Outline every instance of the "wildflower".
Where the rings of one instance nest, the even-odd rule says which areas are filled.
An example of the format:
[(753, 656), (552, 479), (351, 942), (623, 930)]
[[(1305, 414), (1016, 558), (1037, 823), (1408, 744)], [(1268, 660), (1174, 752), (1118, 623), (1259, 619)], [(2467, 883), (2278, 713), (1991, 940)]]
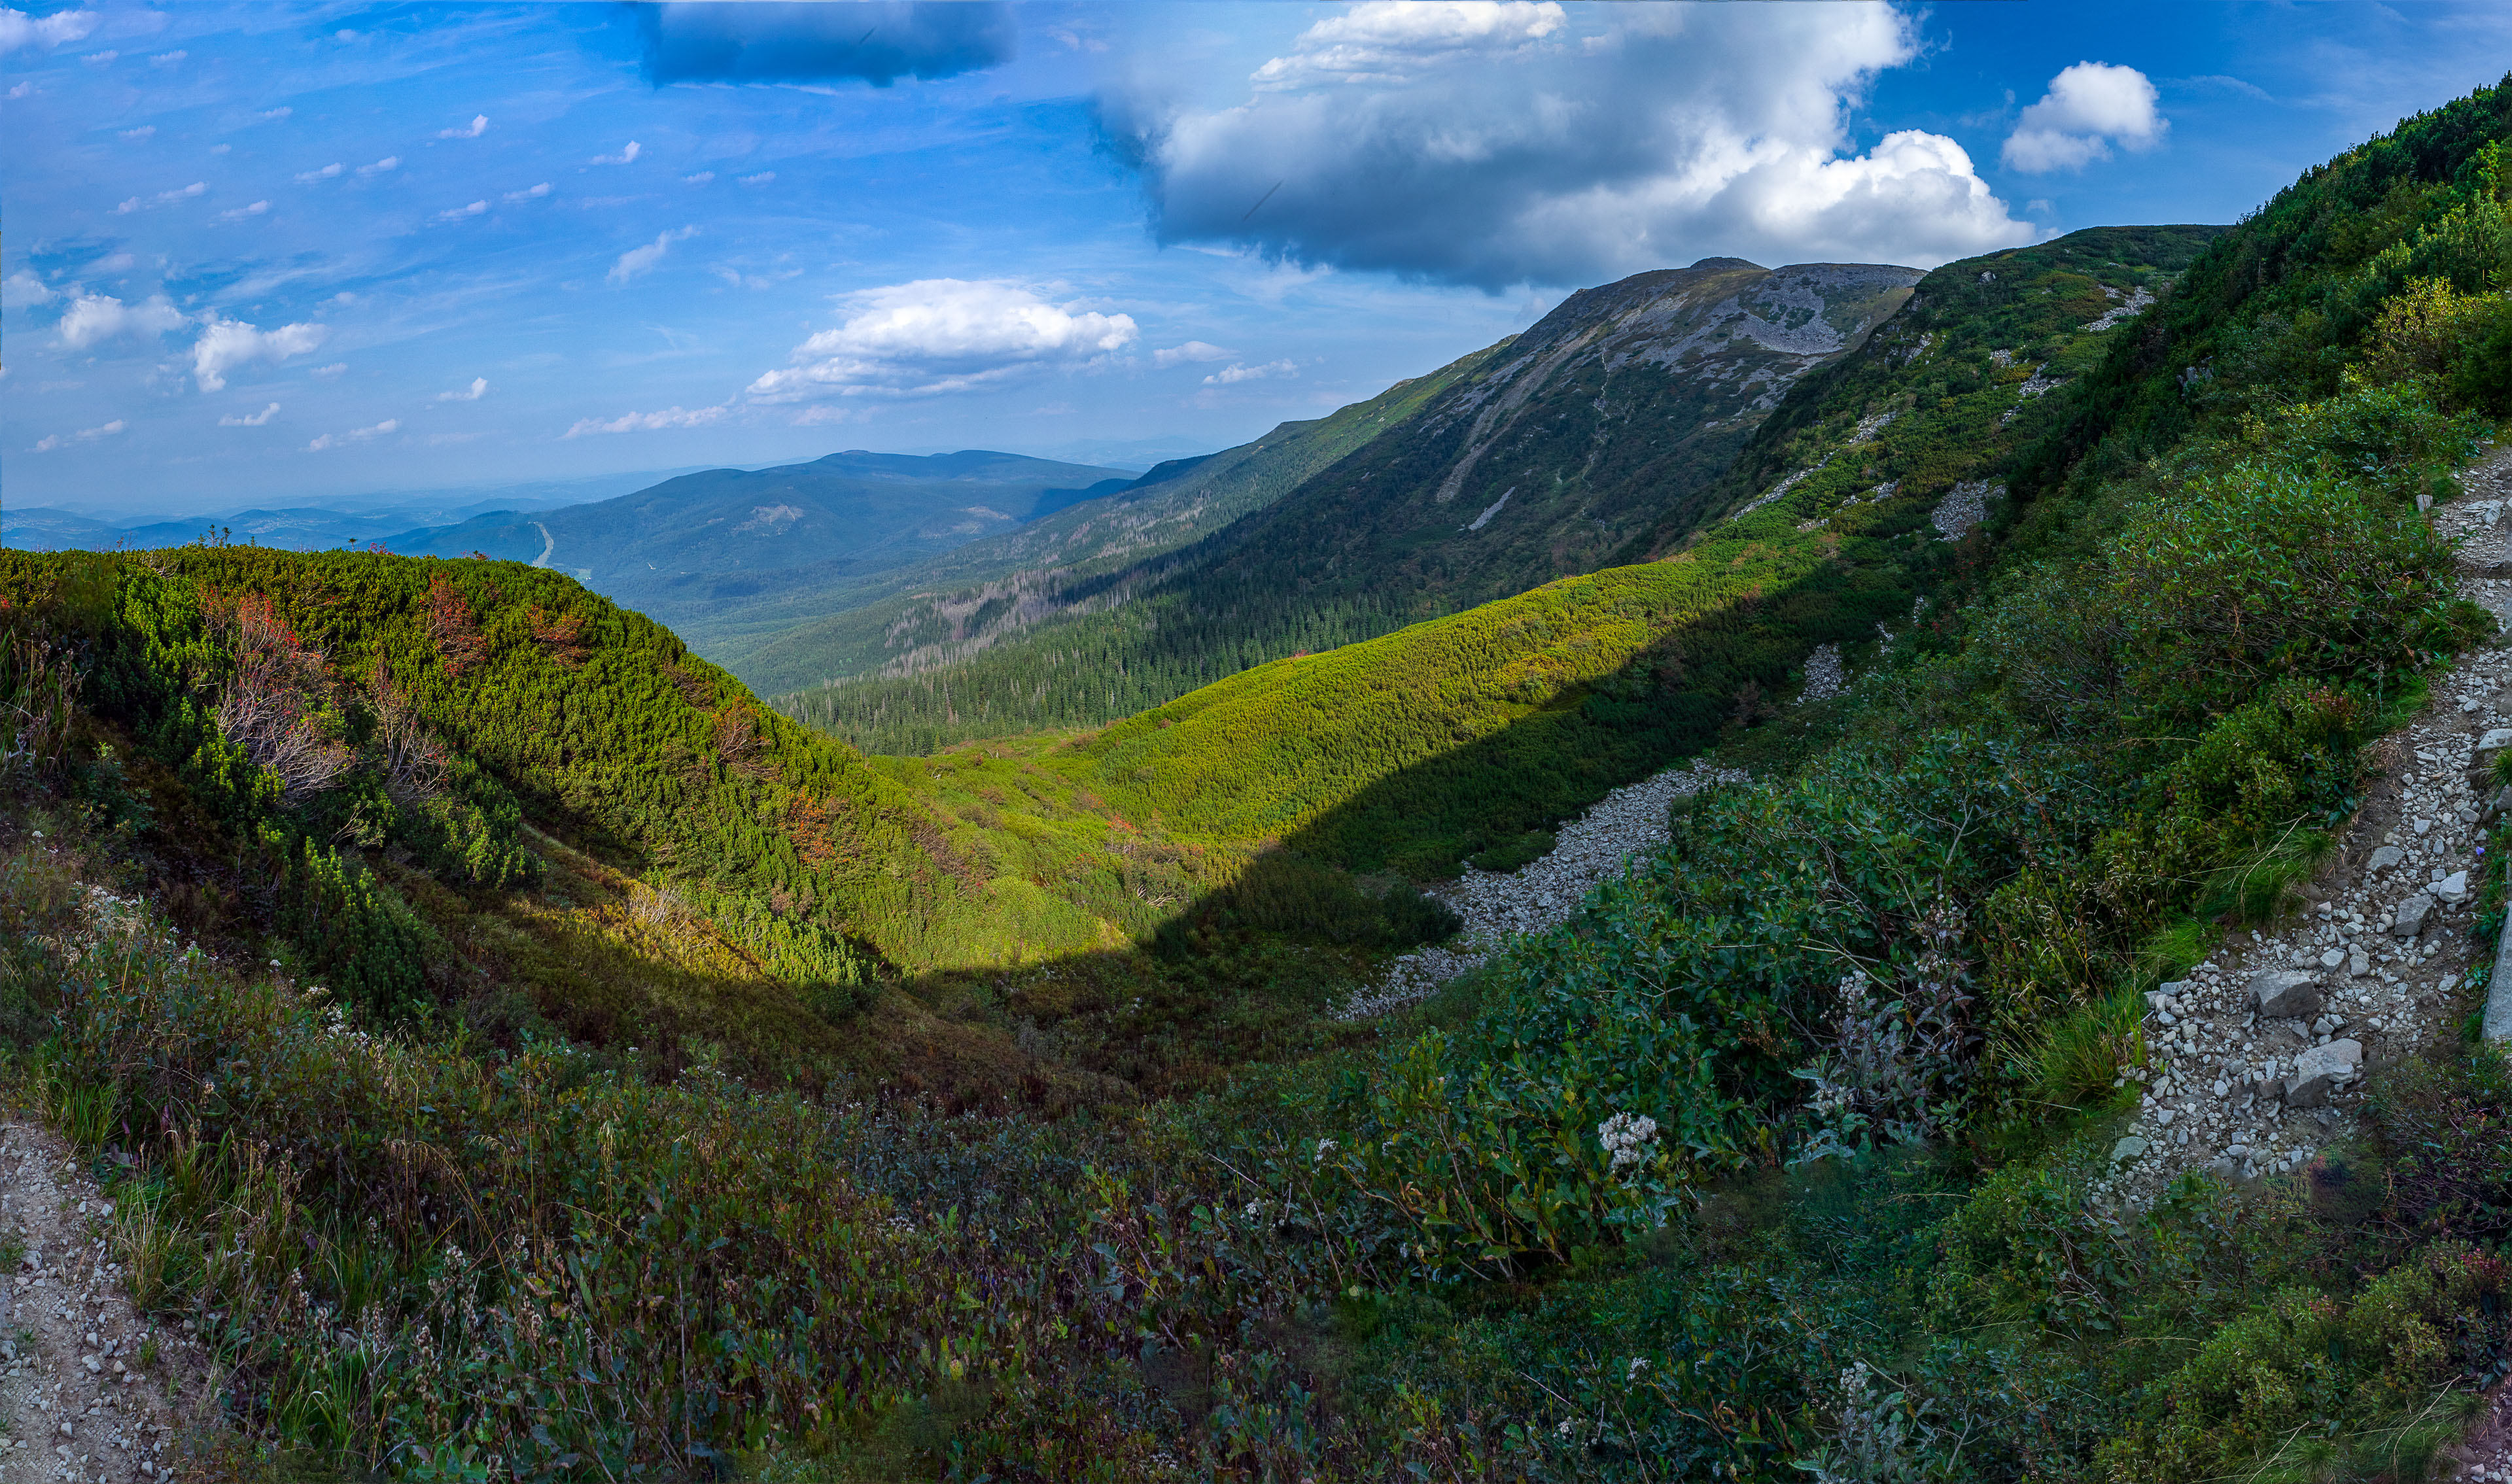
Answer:
[(1660, 1130), (1656, 1120), (1645, 1114), (1616, 1113), (1598, 1126), (1597, 1133), (1600, 1141), (1609, 1154), (1611, 1167), (1616, 1170), (1643, 1161), (1647, 1156), (1645, 1147), (1654, 1143)]
[(1562, 1438), (1567, 1439), (1574, 1435), (1576, 1428), (1575, 1421), (1565, 1420), (1556, 1426), (1556, 1434)]
[(1632, 1357), (1629, 1362), (1627, 1373), (1627, 1382), (1635, 1381), (1643, 1370), (1648, 1368), (1649, 1363), (1644, 1357)]
[(1262, 1201), (1251, 1199), (1242, 1210), (1242, 1219), (1253, 1222), (1260, 1217), (1262, 1210)]
[(1320, 1162), (1330, 1153), (1339, 1148), (1338, 1142), (1330, 1138), (1321, 1138), (1316, 1142), (1315, 1151), (1315, 1159)]

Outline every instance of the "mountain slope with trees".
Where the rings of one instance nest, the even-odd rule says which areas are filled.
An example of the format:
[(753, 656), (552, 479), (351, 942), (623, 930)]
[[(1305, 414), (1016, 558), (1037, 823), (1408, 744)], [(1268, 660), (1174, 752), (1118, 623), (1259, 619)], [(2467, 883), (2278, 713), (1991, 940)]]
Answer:
[[(2160, 987), (2288, 919), (2380, 766), (2459, 767), (2379, 750), (2459, 653), (2502, 639), (2425, 513), (2512, 410), (2512, 86), (2420, 116), (2315, 170), (2236, 227), (2076, 237), (1932, 274), (1908, 331), (1798, 384), (1691, 531), (1633, 531), (1665, 554), (1239, 677), (1094, 736), (877, 762), (772, 722), (718, 732), (756, 702), (626, 616), (581, 663), (618, 683), (581, 700), (556, 606), (612, 622), (563, 578), (507, 565), (229, 555), (8, 560), (0, 652), (0, 1021), (11, 1086), (110, 1182), (99, 1238), (155, 1323), (189, 1323), (221, 1366), (237, 1445), (298, 1472), (584, 1478), (747, 1473), (769, 1479), (1667, 1480), (2432, 1479), (2512, 1365), (2512, 1060), (2449, 1027), (2476, 1006), (2475, 972), (2431, 984), (2440, 1028), (2333, 1108), (2319, 1161), (2267, 1179), (2194, 1167), (2155, 1191), (2123, 1179), (2122, 1129), (2172, 1028)], [(380, 923), (396, 845), (447, 891), (588, 890), (517, 814), (580, 825), (579, 854), (670, 846), (699, 868), (792, 799), (829, 812), (806, 883), (852, 904), (949, 902), (954, 841), (1035, 832), (1068, 801), (1123, 850), (1116, 886), (1149, 904), (1202, 842), (1279, 833), (1139, 944), (972, 966), (868, 1035), (986, 1034), (993, 1059), (897, 1061), (829, 1084), (691, 1050), (666, 1068), (607, 1054), (666, 1021), (483, 1038), (450, 996), (336, 1003), (240, 931), (192, 953), (177, 925), (262, 918), (303, 955), (308, 913)], [(1416, 832), (1447, 850), (1472, 811), (1538, 807), (1516, 788), (1619, 729), (1628, 769), (1710, 744), (1755, 778), (1689, 795), (1663, 847), (1423, 1006), (1353, 1027), (1314, 993), (1302, 1054), (1285, 1058), (1286, 923), (1346, 920), (1354, 941), (1400, 942), (1404, 897), (1297, 864), (1399, 857)], [(2496, 817), (2464, 912), (2430, 932), (2502, 930), (2512, 825)], [(403, 759), (443, 726), (501, 771), (412, 795)], [(1838, 644), (1848, 688), (1775, 705), (1816, 644)], [(429, 677), (481, 665), (479, 704)]]
[(1724, 257), (1577, 293), (1524, 333), (1445, 371), (1417, 410), (1261, 510), (1153, 565), (1062, 589), (960, 627), (946, 647), (901, 648), (876, 677), (794, 695), (781, 706), (881, 751), (922, 750), (951, 738), (1106, 722), (1273, 658), (1359, 640), (1598, 566), (1613, 549), (1712, 480), (1800, 375), (1854, 347), (1907, 295), (1915, 269), (1817, 263), (1771, 270)]

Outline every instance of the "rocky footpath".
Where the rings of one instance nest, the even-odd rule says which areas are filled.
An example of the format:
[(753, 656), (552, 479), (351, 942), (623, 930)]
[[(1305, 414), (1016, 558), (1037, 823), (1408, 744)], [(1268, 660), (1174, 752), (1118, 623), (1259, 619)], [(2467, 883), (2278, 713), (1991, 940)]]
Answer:
[(1673, 801), (1713, 783), (1748, 781), (1741, 771), (1714, 768), (1702, 759), (1686, 768), (1670, 769), (1609, 794), (1576, 822), (1560, 828), (1549, 854), (1511, 873), (1485, 873), (1469, 868), (1459, 880), (1429, 892), (1458, 913), (1465, 926), (1445, 944), (1399, 957), (1379, 983), (1357, 992), (1341, 1012), (1344, 1019), (1365, 1019), (1428, 997), (1451, 979), (1478, 966), (1515, 935), (1542, 931), (1569, 920), (1580, 910), (1589, 891), (1601, 880), (1620, 875), (1632, 855), (1668, 841), (1668, 810)]
[(0, 1120), (0, 1222), (23, 1247), (16, 1274), (0, 1277), (0, 1484), (73, 1481), (112, 1484), (172, 1479), (189, 1472), (196, 1443), (216, 1422), (206, 1361), (197, 1346), (177, 1336), (161, 1336), (132, 1303), (105, 1234), (115, 1209), (59, 1136), (32, 1121)]
[[(2143, 1085), (2138, 1113), (2115, 1145), (2104, 1195), (2133, 1206), (2149, 1200), (2179, 1173), (2199, 1166), (2241, 1180), (2295, 1171), (2351, 1132), (2368, 1074), (2455, 1032), (2453, 1008), (2469, 969), (2492, 953), (2473, 953), (2467, 931), (2480, 879), (2484, 834), (2512, 798), (2490, 781), (2492, 762), (2512, 741), (2512, 650), (2476, 650), (2434, 682), (2430, 704), (2410, 727), (2377, 745), (2364, 803), (2325, 867), (2301, 891), (2305, 910), (2270, 929), (2231, 933), (2206, 962), (2147, 995), (2146, 1058), (2122, 1075)], [(2465, 591), (2512, 627), (2512, 586), (2491, 575), (2503, 565), (2512, 525), (2505, 520), (2510, 454), (2493, 457), (2463, 475), (2464, 498), (2432, 514), (2437, 529), (2459, 539)]]

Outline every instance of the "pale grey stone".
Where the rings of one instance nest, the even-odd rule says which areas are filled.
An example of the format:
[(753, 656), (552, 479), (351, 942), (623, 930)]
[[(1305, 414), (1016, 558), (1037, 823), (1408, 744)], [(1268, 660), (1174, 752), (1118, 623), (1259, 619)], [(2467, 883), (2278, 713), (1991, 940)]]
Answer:
[(2296, 1059), (2296, 1075), (2287, 1091), (2287, 1103), (2295, 1108), (2317, 1108), (2325, 1105), (2331, 1090), (2350, 1077), (2362, 1064), (2363, 1048), (2359, 1041), (2350, 1038), (2333, 1040), (2302, 1052)]
[(2405, 858), (2405, 851), (2396, 845), (2383, 845), (2373, 851), (2368, 861), (2368, 869), (2375, 871), (2386, 870), (2396, 866)]
[(2422, 929), (2428, 917), (2437, 905), (2433, 896), (2424, 892), (2418, 892), (2400, 904), (2394, 915), (2391, 931), (2394, 935), (2404, 939), (2414, 939)]
[(2110, 1157), (2113, 1163), (2132, 1161), (2142, 1155), (2148, 1148), (2148, 1142), (2142, 1138), (2131, 1136), (2120, 1139), (2115, 1145)]
[(2267, 970), (2253, 975), (2249, 983), (2249, 993), (2260, 1015), (2271, 1018), (2289, 1018), (2315, 1014), (2320, 1007), (2323, 996), (2315, 974), (2301, 970)]
[(2435, 884), (2433, 893), (2445, 904), (2455, 906), (2465, 901), (2469, 895), (2466, 870), (2461, 870), (2445, 877)]

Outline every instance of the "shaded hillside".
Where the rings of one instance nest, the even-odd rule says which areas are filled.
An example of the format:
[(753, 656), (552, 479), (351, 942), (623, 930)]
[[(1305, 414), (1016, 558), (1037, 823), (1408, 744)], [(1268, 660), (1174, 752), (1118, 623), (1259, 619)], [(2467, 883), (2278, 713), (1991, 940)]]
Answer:
[(460, 558), (479, 554), (569, 572), (606, 595), (677, 627), (702, 633), (710, 618), (763, 598), (822, 588), (897, 567), (1130, 484), (1135, 476), (1121, 471), (977, 450), (922, 457), (851, 450), (807, 463), (752, 471), (722, 469), (686, 475), (614, 498), (540, 514), (490, 513), (451, 527), (407, 532), (384, 542), (396, 554)]
[[(1275, 660), (1120, 722), (1081, 747), (1096, 785), (1190, 827), (1260, 836), (1302, 830), (1303, 848), (1349, 867), (1444, 875), (1465, 855), (1564, 818), (1618, 785), (1764, 725), (1802, 682), (1806, 654), (1830, 644), (1853, 671), (1871, 663), (1895, 636), (1932, 630), (1937, 614), (1974, 589), (2015, 521), (1998, 477), (2070, 404), (2072, 380), (2134, 332), (2143, 309), (2219, 228), (2132, 228), (2089, 230), (2037, 248), (1946, 265), (1920, 283), (1916, 324), (1898, 317), (1835, 365), (1796, 384), (1727, 476), (1696, 493), (1693, 509), (1739, 504), (1738, 514), (1694, 528), (1671, 560), (1595, 572), (1314, 657)], [(1592, 607), (1616, 618), (1562, 620)]]
[[(918, 671), (979, 652), (1059, 614), (1112, 607), (1169, 569), (1162, 557), (1271, 504), (1367, 442), (1409, 420), (1459, 378), (1475, 372), (1505, 342), (1315, 420), (1282, 423), (1263, 438), (1201, 459), (1172, 461), (1150, 470), (1125, 490), (1065, 508), (1024, 527), (852, 586), (796, 593), (778, 603), (759, 602), (703, 629), (709, 649), (763, 692), (794, 689), (887, 666)], [(840, 609), (836, 616), (797, 627), (795, 620)]]
[[(1719, 474), (1761, 419), (1804, 373), (1856, 345), (1904, 299), (1916, 270), (1821, 263), (1770, 270), (1724, 257), (1577, 293), (1526, 332), (1489, 351), (1408, 418), (1264, 509), (1152, 568), (1127, 573), (1126, 602), (1098, 610), (1104, 583), (1056, 594), (994, 621), (1007, 631), (1075, 607), (1081, 610), (938, 670), (932, 653), (894, 659), (883, 676), (782, 701), (793, 714), (884, 750), (924, 748), (951, 737), (1102, 722), (1273, 658), (1351, 642), (1595, 567), (1620, 544)], [(999, 638), (981, 630), (960, 642), (968, 650)]]

